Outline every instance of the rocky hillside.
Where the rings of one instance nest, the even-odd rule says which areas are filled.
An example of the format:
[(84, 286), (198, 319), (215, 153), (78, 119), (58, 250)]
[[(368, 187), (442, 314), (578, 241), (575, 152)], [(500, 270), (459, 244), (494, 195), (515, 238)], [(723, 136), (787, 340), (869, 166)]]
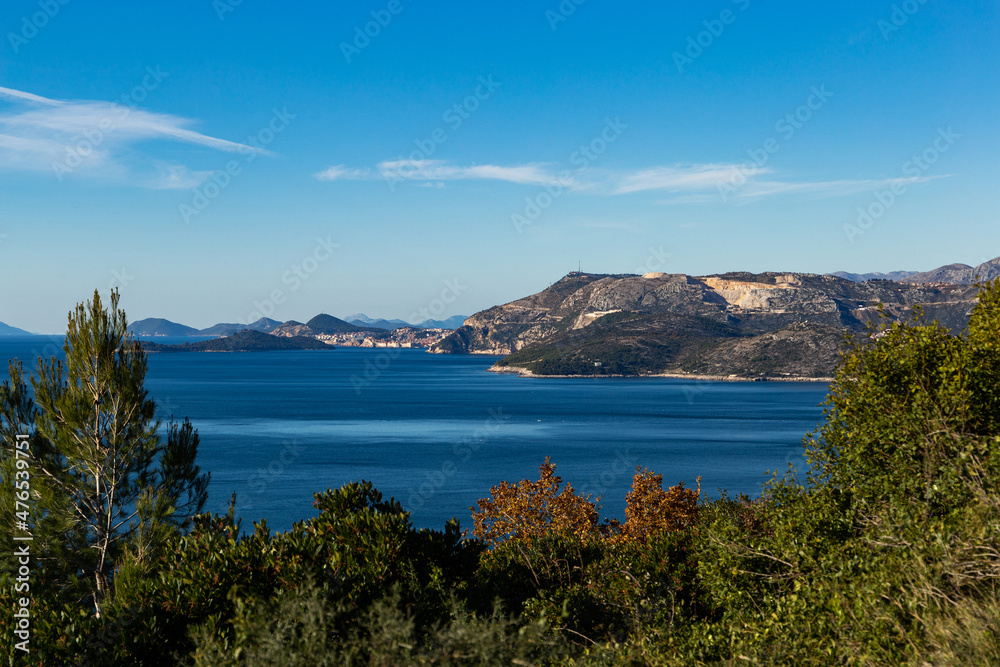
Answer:
[(477, 313), (466, 320), (465, 324), (431, 349), (443, 353), (483, 353), (507, 355), (496, 367), (523, 369), (538, 374), (634, 374), (678, 372), (719, 375), (820, 377), (832, 374), (844, 332), (862, 331), (881, 305), (894, 318), (909, 317), (917, 304), (929, 315), (954, 330), (962, 330), (975, 300), (976, 286), (937, 286), (883, 282), (855, 282), (829, 275), (768, 273), (731, 273), (700, 278), (681, 274), (602, 275), (573, 272), (540, 293)]

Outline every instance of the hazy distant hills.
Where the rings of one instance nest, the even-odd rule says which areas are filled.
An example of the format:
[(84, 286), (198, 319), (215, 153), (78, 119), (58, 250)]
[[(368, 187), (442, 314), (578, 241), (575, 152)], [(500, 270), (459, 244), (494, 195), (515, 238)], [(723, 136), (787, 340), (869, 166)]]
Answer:
[(891, 280), (899, 282), (918, 284), (925, 284), (936, 283), (966, 285), (989, 281), (1000, 276), (1000, 256), (974, 267), (960, 263), (946, 265), (930, 271), (921, 272), (909, 271), (896, 271), (889, 273), (867, 273), (859, 274), (840, 271), (828, 275), (835, 276), (856, 282), (861, 282), (871, 280)]
[(350, 333), (364, 331), (375, 331), (380, 329), (372, 327), (359, 326), (333, 316), (326, 314), (319, 314), (306, 322), (305, 325), (310, 328), (313, 332), (320, 334), (327, 334)]
[(974, 267), (963, 264), (950, 264), (931, 271), (915, 274), (905, 278), (902, 282), (915, 283), (937, 283), (960, 284), (973, 284), (977, 282), (985, 282), (1000, 277), (1000, 256)]
[(454, 329), (463, 325), (468, 316), (456, 315), (443, 320), (439, 320), (429, 319), (417, 325), (418, 327), (425, 328), (433, 328)]
[(344, 320), (352, 324), (363, 327), (372, 327), (381, 329), (390, 330), (402, 327), (411, 326), (411, 324), (402, 320), (398, 319), (387, 320), (382, 318), (373, 319), (362, 313), (358, 313), (345, 317)]
[[(317, 315), (304, 324), (293, 320), (284, 323), (268, 318), (262, 318), (250, 324), (230, 323), (219, 323), (204, 329), (198, 329), (161, 318), (147, 318), (130, 323), (129, 330), (137, 336), (144, 337), (175, 336), (230, 336), (238, 332), (249, 330), (285, 336), (387, 331), (405, 327), (454, 329), (464, 324), (465, 316), (454, 316), (444, 320), (428, 320), (415, 326), (402, 320), (371, 319), (359, 312), (343, 320), (327, 314)], [(24, 335), (28, 333), (7, 326), (13, 334)], [(0, 324), (0, 335), (4, 335), (6, 325)]]
[(0, 321), (0, 336), (5, 336), (7, 335), (11, 336), (32, 335), (31, 333), (15, 327), (6, 324)]
[(184, 336), (224, 336), (248, 329), (268, 333), (281, 323), (267, 318), (262, 318), (252, 324), (228, 323), (219, 323), (205, 329), (197, 329), (161, 318), (147, 318), (130, 323), (129, 329), (134, 335), (142, 337), (171, 336), (179, 337)]
[(383, 319), (373, 319), (368, 317), (362, 313), (346, 316), (345, 320), (359, 326), (373, 327), (377, 328), (390, 330), (398, 328), (411, 326), (419, 328), (435, 328), (454, 329), (463, 325), (466, 316), (462, 315), (452, 316), (444, 320), (429, 319), (419, 323), (411, 323), (398, 319), (387, 320)]
[(193, 336), (199, 334), (199, 330), (194, 328), (173, 322), (160, 318), (146, 318), (146, 319), (135, 321), (129, 325), (129, 331), (137, 336)]

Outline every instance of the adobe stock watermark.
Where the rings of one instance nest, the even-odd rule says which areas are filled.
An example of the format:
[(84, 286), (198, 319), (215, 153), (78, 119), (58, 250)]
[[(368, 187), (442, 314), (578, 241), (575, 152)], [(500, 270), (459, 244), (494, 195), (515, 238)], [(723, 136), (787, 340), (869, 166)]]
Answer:
[(15, 583), (13, 589), (16, 594), (13, 616), (14, 629), (13, 633), (19, 641), (14, 644), (15, 649), (26, 653), (30, 652), (31, 628), (31, 557), (30, 544), (33, 540), (30, 530), (31, 520), (30, 492), (31, 488), (30, 454), (29, 435), (18, 434), (15, 438), (14, 449), (14, 477), (12, 481), (14, 488), (14, 567)]
[(370, 11), (372, 20), (360, 25), (355, 26), (351, 43), (342, 40), (339, 46), (348, 64), (365, 49), (391, 24), (395, 16), (399, 15), (405, 8), (401, 0), (390, 0), (383, 9)]
[(59, 337), (53, 336), (49, 336), (47, 342), (41, 348), (35, 347), (33, 348), (29, 359), (49, 359), (53, 357), (57, 358), (64, 353), (63, 346), (63, 340)]
[(430, 319), (434, 319), (443, 315), (449, 305), (453, 304), (469, 287), (461, 283), (457, 277), (453, 279), (444, 281), (444, 285), (438, 297), (432, 300), (425, 306), (418, 309), (411, 314), (408, 321), (416, 323), (421, 323)]
[(154, 67), (147, 66), (142, 81), (112, 103), (114, 112), (102, 117), (95, 126), (84, 130), (78, 135), (72, 138), (70, 144), (64, 147), (66, 154), (62, 161), (54, 161), (51, 166), (57, 178), (61, 182), (65, 176), (72, 173), (82, 164), (114, 133), (121, 123), (125, 121), (137, 107), (139, 103), (145, 100), (150, 92), (154, 90), (170, 75), (158, 65)]
[[(430, 319), (434, 319), (443, 315), (449, 305), (453, 304), (468, 288), (456, 278), (452, 280), (445, 280), (443, 289), (438, 297), (432, 300), (425, 306), (418, 309), (411, 314), (407, 321), (414, 324), (420, 324)], [(402, 353), (402, 348), (396, 347), (388, 347), (383, 349), (372, 359), (365, 359), (364, 371), (360, 374), (352, 374), (350, 381), (356, 395), (360, 396), (363, 390), (369, 386), (381, 376)]]
[(172, 420), (175, 414), (179, 413), (180, 407), (176, 402), (171, 394), (161, 399), (159, 396), (152, 396), (156, 409), (156, 414), (165, 416), (167, 420)]
[[(747, 162), (741, 163), (735, 173), (730, 176), (730, 182), (717, 184), (717, 190), (723, 202), (748, 183), (750, 178), (768, 163), (770, 156), (780, 151), (782, 145), (777, 137), (772, 136), (765, 140), (759, 148), (748, 149), (747, 154), (750, 158)], [(803, 104), (796, 108), (794, 112), (787, 113), (775, 123), (775, 130), (784, 141), (788, 141), (813, 118), (815, 112), (819, 111), (834, 94), (826, 88), (825, 84), (810, 87), (810, 93)]]
[(423, 480), (416, 486), (409, 486), (406, 506), (407, 510), (420, 510), (426, 502), (442, 489), (459, 470), (462, 463), (467, 463), (482, 447), (490, 439), (509, 421), (510, 415), (504, 413), (502, 407), (487, 410), (488, 418), (469, 435), (463, 438), (452, 447), (452, 456), (442, 462), (440, 466), (429, 472), (425, 472)]
[(245, 145), (237, 151), (243, 156), (241, 160), (229, 160), (224, 168), (213, 172), (207, 181), (195, 188), (190, 204), (179, 203), (179, 213), (185, 224), (189, 224), (192, 218), (202, 213), (232, 182), (233, 178), (241, 174), (244, 168), (250, 163), (287, 128), (296, 115), (289, 113), (286, 106), (280, 110), (274, 108), (270, 119), (262, 128), (245, 140)]
[(649, 253), (645, 262), (636, 268), (636, 273), (641, 275), (664, 272), (667, 262), (672, 255), (664, 251), (662, 245), (657, 248), (650, 246), (648, 249)]
[(251, 511), (254, 507), (253, 501), (249, 498), (256, 498), (264, 494), (268, 486), (272, 485), (284, 475), (287, 467), (295, 462), (303, 451), (305, 447), (293, 441), (283, 443), (280, 450), (272, 461), (265, 468), (259, 468), (251, 474), (247, 480), (249, 491), (247, 498), (241, 508), (242, 512)]
[[(679, 74), (683, 73), (685, 68), (703, 55), (723, 34), (727, 28), (735, 22), (739, 15), (731, 9), (727, 8), (722, 10), (716, 18), (706, 20), (701, 23), (705, 29), (694, 35), (687, 36), (687, 45), (683, 52), (675, 51), (672, 56)], [(751, 6), (751, 0), (730, 0), (741, 12), (745, 11)]]
[(553, 183), (545, 184), (542, 190), (533, 196), (525, 197), (525, 208), (519, 213), (513, 213), (510, 218), (513, 226), (518, 233), (522, 233), (524, 228), (533, 224), (562, 194), (574, 185), (574, 176), (586, 172), (590, 167), (629, 126), (616, 117), (615, 119), (606, 119), (604, 127), (590, 142), (581, 146), (570, 155), (569, 163), (577, 167), (575, 171), (567, 169), (561, 170)]
[(637, 457), (632, 454), (628, 449), (622, 450), (618, 448), (610, 466), (599, 474), (595, 474), (579, 488), (579, 495), (586, 496), (591, 495), (596, 502), (624, 476), (628, 477), (635, 469), (639, 462)]
[(123, 266), (121, 270), (112, 270), (112, 277), (108, 284), (108, 289), (113, 290), (117, 288), (122, 289), (126, 287), (134, 280), (134, 276), (128, 274), (125, 266)]
[(213, 0), (212, 6), (215, 11), (220, 22), (225, 20), (227, 14), (232, 13), (236, 8), (242, 4), (243, 0)]
[[(332, 241), (332, 234), (325, 238), (317, 237), (316, 244), (311, 251), (299, 261), (291, 265), (281, 276), (282, 284), (288, 286), (288, 293), (294, 293), (319, 270), (320, 266), (330, 259), (335, 251), (342, 246)], [(264, 300), (254, 300), (253, 305), (254, 310), (250, 312), (245, 320), (237, 318), (237, 322), (241, 324), (251, 324), (264, 317), (270, 317), (276, 312), (277, 307), (285, 303), (287, 299), (287, 292), (281, 288), (274, 288)]]
[(7, 35), (8, 40), (15, 54), (19, 54), (21, 47), (27, 44), (59, 14), (62, 7), (68, 4), (72, 0), (40, 0), (37, 4), (39, 11), (22, 17), (20, 31), (16, 33), (11, 31)]
[[(439, 146), (447, 142), (449, 135), (445, 127), (436, 127), (426, 138), (414, 140), (415, 149), (405, 158), (401, 157), (389, 163), (389, 168), (384, 171), (383, 177), (391, 191), (395, 191), (396, 185), (410, 178), (419, 177), (424, 162), (433, 156)], [(442, 122), (453, 132), (461, 128), (466, 121), (500, 88), (501, 84), (495, 81), (492, 74), (485, 77), (477, 76), (478, 84), (472, 93), (446, 109), (442, 115)]]
[(709, 391), (717, 387), (718, 380), (698, 376), (689, 381), (685, 380), (686, 384), (682, 388), (682, 392), (688, 405), (694, 404), (696, 400)]
[(562, 0), (557, 7), (555, 11), (547, 9), (544, 15), (549, 24), (552, 31), (556, 31), (559, 25), (568, 20), (569, 17), (573, 15), (578, 7), (586, 2), (586, 0)]
[(909, 20), (914, 15), (918, 12), (922, 5), (926, 4), (927, 0), (905, 0), (901, 3), (897, 4), (893, 4), (891, 14), (889, 20), (879, 19), (877, 25), (884, 39), (888, 41), (891, 35), (895, 32), (899, 31)]
[(874, 200), (867, 207), (858, 207), (858, 216), (855, 224), (845, 223), (843, 229), (849, 243), (854, 244), (857, 237), (861, 236), (886, 214), (907, 191), (908, 185), (907, 180), (921, 179), (941, 157), (941, 155), (949, 151), (960, 137), (950, 126), (946, 129), (939, 128), (937, 135), (929, 147), (919, 154), (913, 156), (901, 166), (904, 179), (897, 179), (892, 182), (888, 189), (874, 192)]

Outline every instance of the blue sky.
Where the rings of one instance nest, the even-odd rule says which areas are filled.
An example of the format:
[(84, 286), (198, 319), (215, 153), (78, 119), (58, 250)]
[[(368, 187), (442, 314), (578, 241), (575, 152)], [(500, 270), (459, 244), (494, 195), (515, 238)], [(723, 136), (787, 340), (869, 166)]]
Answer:
[(395, 1), (282, 3), (247, 0), (105, 3), (7, 0), (0, 10), (0, 321), (38, 332), (62, 332), (69, 309), (94, 291), (118, 285), (130, 319), (158, 316), (199, 327), (258, 316), (304, 320), (319, 312), (407, 318), (422, 312), (439, 317), (470, 313), (538, 291), (579, 265), (589, 272), (857, 271), (924, 270), (954, 261), (975, 264), (1000, 254), (996, 204), (1000, 31), (996, 2), (761, 2), (746, 0), (687, 3), (532, 2), (476, 3)]

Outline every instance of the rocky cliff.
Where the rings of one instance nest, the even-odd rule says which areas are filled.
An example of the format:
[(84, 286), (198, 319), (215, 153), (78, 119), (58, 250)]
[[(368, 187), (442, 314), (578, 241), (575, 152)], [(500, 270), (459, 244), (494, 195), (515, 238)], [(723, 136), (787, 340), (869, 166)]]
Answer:
[(708, 374), (825, 376), (833, 372), (843, 333), (862, 331), (881, 306), (893, 318), (909, 317), (917, 306), (952, 330), (961, 330), (975, 301), (977, 288), (970, 285), (940, 286), (883, 282), (856, 282), (828, 275), (773, 273), (732, 273), (701, 277), (680, 274), (602, 275), (573, 272), (542, 292), (474, 314), (466, 323), (431, 349), (438, 353), (482, 353), (508, 355), (497, 367), (526, 369), (539, 374), (572, 374), (688, 372)]

